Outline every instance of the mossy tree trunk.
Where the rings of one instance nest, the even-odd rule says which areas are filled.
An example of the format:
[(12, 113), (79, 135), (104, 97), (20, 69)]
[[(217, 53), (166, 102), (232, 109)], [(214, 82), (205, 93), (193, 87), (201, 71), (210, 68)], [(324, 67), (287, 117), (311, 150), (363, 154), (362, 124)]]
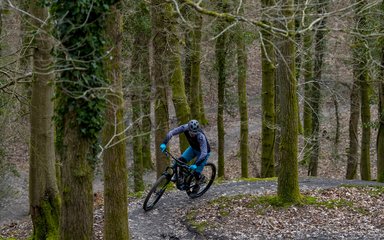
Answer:
[[(132, 133), (133, 156), (133, 173), (134, 187), (134, 191), (137, 192), (144, 190), (143, 171), (143, 159), (142, 150), (141, 125), (141, 106), (140, 89), (141, 87), (138, 82), (135, 81), (131, 86), (130, 91), (131, 101), (132, 107), (131, 112), (132, 110), (132, 128), (131, 135)], [(133, 53), (132, 62), (132, 72), (136, 70), (136, 66), (138, 62), (138, 58), (141, 56)], [(137, 52), (134, 49), (133, 52)]]
[[(302, 74), (303, 62), (303, 55), (302, 53), (304, 46), (303, 47), (304, 37), (302, 33), (297, 33), (298, 31), (302, 29), (303, 21), (304, 17), (303, 14), (306, 10), (305, 6), (304, 8), (306, 2), (303, 0), (294, 0), (295, 8), (295, 29), (296, 33), (295, 37), (297, 53), (296, 54), (295, 66), (296, 72), (295, 71), (296, 81), (299, 82)], [(300, 120), (300, 105), (299, 100), (297, 101), (298, 109), (298, 131), (299, 135), (302, 135), (304, 131), (303, 125), (301, 121)], [(297, 93), (298, 95), (297, 99), (300, 99), (299, 98), (300, 94), (299, 89)]]
[(191, 112), (191, 118), (196, 119), (203, 125), (207, 124), (209, 122), (206, 118), (204, 110), (203, 93), (201, 86), (202, 84), (200, 71), (201, 59), (201, 49), (202, 29), (203, 19), (202, 15), (196, 12), (189, 6), (184, 6), (183, 11), (184, 18), (191, 24), (184, 29), (185, 33), (185, 45), (184, 49), (185, 59), (185, 75), (184, 73), (185, 90)]
[[(191, 108), (190, 94), (191, 84), (191, 65), (192, 45), (193, 39), (192, 41), (193, 33), (192, 35), (193, 29), (193, 17), (195, 14), (194, 10), (189, 6), (185, 4), (181, 10), (181, 13), (186, 21), (189, 23), (181, 26), (183, 26), (184, 48), (184, 64), (183, 62), (184, 70), (184, 81), (185, 91), (188, 102)], [(191, 110), (191, 117), (192, 115), (192, 108)]]
[(151, 7), (152, 31), (154, 37), (152, 42), (153, 46), (153, 68), (152, 72), (155, 85), (155, 97), (154, 101), (155, 117), (155, 138), (156, 160), (156, 167), (157, 177), (159, 177), (168, 165), (169, 162), (165, 156), (161, 151), (159, 147), (163, 140), (169, 130), (169, 126), (168, 119), (169, 117), (167, 101), (167, 84), (168, 68), (166, 64), (166, 58), (165, 51), (167, 43), (167, 34), (168, 30), (166, 29), (165, 18), (166, 10), (162, 0), (151, 0)]
[[(105, 105), (105, 92), (101, 90), (108, 87), (102, 59), (105, 55), (106, 31), (105, 19), (111, 7), (116, 1), (112, 0), (96, 0), (91, 2), (76, 2), (58, 1), (52, 2), (51, 13), (56, 22), (55, 31), (56, 39), (60, 42), (56, 66), (61, 78), (57, 81), (55, 113), (56, 133), (56, 140), (61, 162), (61, 195), (62, 202), (60, 218), (60, 239), (65, 240), (77, 239), (82, 240), (92, 239), (93, 233), (93, 197), (92, 184), (94, 167), (96, 162), (97, 146), (100, 132), (102, 128)], [(77, 14), (85, 11), (89, 14)]]
[(132, 80), (129, 88), (130, 93), (132, 117), (132, 131), (133, 159), (134, 164), (133, 165), (134, 191), (136, 192), (144, 190), (143, 171), (142, 141), (141, 134), (141, 107), (142, 109), (141, 100), (141, 84), (140, 84), (142, 80), (140, 76), (140, 62), (141, 54), (139, 50), (139, 46), (141, 39), (135, 37), (133, 44), (135, 46), (132, 51), (132, 55), (131, 70)]
[(297, 160), (298, 136), (298, 128), (297, 89), (295, 70), (295, 49), (294, 42), (291, 40), (295, 39), (295, 24), (293, 16), (294, 14), (294, 0), (284, 0), (282, 3), (282, 7), (281, 11), (286, 23), (286, 28), (289, 32), (288, 36), (280, 36), (282, 42), (280, 51), (286, 63), (281, 69), (284, 74), (280, 74), (281, 80), (281, 101), (280, 105), (281, 109), (281, 117), (286, 120), (281, 122), (281, 134), (280, 155), (281, 167), (279, 171), (277, 196), (283, 201), (292, 203), (300, 201), (300, 195), (298, 179), (298, 164)]
[(138, 89), (134, 87), (133, 91), (137, 90), (139, 99), (140, 113), (140, 132), (139, 130), (140, 137), (139, 141), (141, 145), (141, 154), (142, 164), (144, 169), (153, 169), (153, 166), (151, 156), (151, 141), (150, 137), (151, 129), (150, 106), (151, 92), (150, 59), (150, 54), (149, 47), (151, 35), (151, 29), (149, 4), (142, 0), (133, 2), (134, 6), (133, 22), (129, 23), (133, 29), (134, 45), (132, 54), (135, 61), (132, 61), (132, 76), (135, 85)]
[[(237, 47), (237, 65), (238, 91), (239, 112), (240, 116), (240, 146), (241, 168), (241, 177), (248, 178), (248, 155), (249, 151), (248, 140), (248, 112), (247, 89), (246, 85), (247, 75), (247, 64), (248, 62), (246, 46), (244, 37), (244, 33), (245, 29), (241, 24), (239, 24), (236, 35)], [(240, 12), (243, 15), (243, 5)], [(242, 4), (245, 4), (244, 0)]]
[(190, 85), (189, 94), (190, 92), (189, 101), (191, 109), (191, 118), (199, 120), (203, 125), (202, 118), (202, 114), (200, 111), (200, 95), (202, 94), (200, 91), (200, 84), (201, 80), (200, 75), (201, 50), (201, 40), (202, 34), (201, 30), (202, 26), (202, 16), (194, 11), (191, 16), (194, 25), (192, 30), (190, 34), (191, 38), (191, 48), (189, 52), (190, 54), (190, 65), (191, 63), (190, 72), (191, 70), (190, 77)]
[(360, 33), (355, 38), (355, 47), (354, 51), (355, 55), (354, 59), (355, 61), (354, 66), (360, 87), (361, 117), (362, 130), (361, 143), (360, 168), (360, 175), (362, 180), (371, 180), (370, 159), (370, 145), (371, 133), (370, 126), (371, 116), (370, 112), (369, 89), (369, 69), (368, 62), (370, 57), (369, 54), (369, 50), (366, 45), (367, 40), (365, 36), (370, 33), (367, 32), (368, 24), (366, 15), (368, 12), (364, 9), (368, 3), (365, 1), (356, 1), (355, 17), (356, 21), (356, 32)]
[(378, 111), (379, 115), (379, 127), (377, 135), (377, 181), (380, 182), (384, 182), (384, 72), (383, 68), (384, 64), (384, 48), (382, 48), (382, 52), (381, 61), (382, 65), (381, 67), (381, 71), (379, 87), (379, 107)]
[(62, 179), (61, 182), (62, 201), (60, 225), (60, 239), (64, 240), (77, 239), (87, 240), (92, 239), (93, 227), (93, 198), (92, 185), (94, 166), (90, 164), (89, 159), (95, 157), (92, 148), (93, 144), (81, 135), (79, 126), (76, 126), (76, 113), (70, 112), (64, 119), (65, 123), (64, 128), (64, 136), (63, 145), (65, 149), (61, 158), (63, 164), (61, 174)]
[(108, 240), (117, 239), (129, 239), (128, 218), (128, 174), (126, 160), (125, 142), (124, 140), (125, 136), (124, 132), (125, 128), (123, 111), (124, 105), (122, 86), (121, 61), (123, 24), (122, 25), (121, 4), (113, 6), (107, 20), (107, 33), (111, 41), (111, 46), (107, 49), (113, 49), (110, 53), (110, 57), (106, 58), (105, 65), (105, 69), (107, 73), (107, 77), (111, 85), (107, 100), (108, 104), (105, 115), (106, 123), (103, 130), (103, 146), (110, 144), (104, 151), (103, 157), (104, 179), (104, 239)]
[[(275, 176), (275, 157), (274, 153), (275, 141), (276, 117), (275, 106), (275, 89), (276, 67), (275, 51), (273, 43), (273, 36), (271, 32), (265, 29), (262, 29), (260, 34), (262, 35), (261, 47), (262, 69), (262, 142), (261, 165), (261, 177), (271, 177)], [(262, 8), (267, 9), (275, 5), (275, 0), (262, 0)], [(266, 13), (262, 13), (262, 18), (264, 23), (269, 23), (273, 22), (270, 17), (270, 13), (264, 12)]]
[[(381, 53), (381, 62), (379, 80), (379, 106), (378, 110), (379, 120), (379, 129), (378, 129), (376, 146), (377, 150), (377, 181), (380, 182), (384, 182), (384, 39), (382, 36), (379, 40)], [(384, 1), (383, 1), (380, 6), (380, 10), (382, 14), (384, 11)], [(384, 24), (382, 23), (381, 23), (380, 27), (383, 31), (384, 29)]]
[[(168, 31), (167, 38), (167, 47), (166, 52), (168, 56), (168, 61), (170, 74), (169, 79), (169, 84), (172, 89), (172, 99), (175, 109), (179, 125), (187, 123), (190, 119), (190, 109), (185, 92), (185, 89), (183, 73), (181, 63), (179, 40), (177, 30), (178, 32), (178, 25), (176, 17), (177, 15), (174, 11), (172, 4), (164, 4), (165, 12), (166, 24), (165, 26)], [(180, 151), (183, 152), (189, 145), (186, 138), (183, 133), (182, 135), (179, 135), (180, 143)], [(193, 80), (191, 75), (191, 77), (191, 83)]]
[[(305, 31), (303, 39), (303, 50), (304, 54), (303, 61), (303, 67), (304, 89), (304, 96), (303, 123), (304, 141), (305, 139), (304, 148), (304, 156), (303, 160), (305, 164), (309, 164), (312, 149), (312, 108), (311, 103), (312, 99), (313, 77), (313, 31)], [(309, 24), (311, 24), (312, 20), (311, 14), (313, 14), (313, 8), (311, 7), (311, 3), (307, 3), (305, 7), (305, 25), (302, 27), (308, 27)]]
[[(325, 34), (326, 34), (326, 20), (325, 16), (317, 25), (318, 29), (315, 35), (315, 41), (314, 74), (313, 83), (311, 91), (311, 101), (310, 101), (312, 109), (312, 127), (311, 148), (312, 148), (310, 160), (308, 168), (308, 176), (317, 176), (319, 156), (320, 146), (319, 136), (320, 126), (320, 119), (321, 97), (321, 86), (323, 66), (323, 61), (326, 44)], [(320, 17), (327, 13), (328, 4), (328, 0), (320, 0), (317, 6), (317, 13)]]
[[(221, 35), (217, 37), (215, 46), (216, 62), (216, 66), (218, 73), (218, 101), (217, 114), (218, 148), (218, 177), (224, 177), (225, 168), (224, 153), (224, 147), (225, 143), (224, 136), (225, 138), (224, 121), (224, 112), (225, 104), (224, 100), (225, 96), (225, 87), (227, 75), (226, 71), (227, 63), (226, 64), (227, 52), (227, 45), (228, 33), (223, 31), (226, 27), (228, 23), (220, 19), (217, 28), (217, 33)], [(224, 0), (217, 3), (218, 7), (222, 12), (226, 12), (228, 8), (228, 1)]]
[[(30, 110), (30, 128), (31, 132), (30, 141), (30, 153), (29, 190), (30, 210), (33, 226), (33, 232), (32, 239), (59, 239), (59, 224), (60, 202), (59, 192), (56, 179), (54, 137), (54, 131), (52, 119), (53, 115), (53, 82), (55, 78), (53, 71), (53, 59), (50, 54), (53, 48), (53, 41), (47, 33), (50, 32), (52, 26), (50, 22), (42, 23), (32, 18), (33, 29), (36, 33), (33, 43), (33, 69), (32, 92)], [(42, 19), (47, 19), (48, 15), (48, 9), (40, 7), (37, 1), (31, 1), (30, 13), (37, 18)]]
[(205, 111), (204, 99), (203, 90), (203, 84), (201, 80), (199, 82), (199, 103), (200, 103), (199, 107), (199, 111), (201, 116), (200, 117), (200, 121), (202, 125), (208, 125), (209, 123), (209, 122), (206, 116)]
[(143, 173), (143, 169), (149, 169), (153, 168), (150, 153), (150, 132), (151, 128), (150, 115), (150, 102), (151, 84), (149, 64), (149, 44), (151, 33), (150, 17), (148, 5), (145, 1), (136, 1), (132, 3), (132, 17), (127, 24), (132, 29), (133, 41), (131, 68), (131, 78), (129, 91), (131, 96), (133, 131), (132, 129), (133, 141), (134, 179), (134, 191), (140, 191), (144, 190)]

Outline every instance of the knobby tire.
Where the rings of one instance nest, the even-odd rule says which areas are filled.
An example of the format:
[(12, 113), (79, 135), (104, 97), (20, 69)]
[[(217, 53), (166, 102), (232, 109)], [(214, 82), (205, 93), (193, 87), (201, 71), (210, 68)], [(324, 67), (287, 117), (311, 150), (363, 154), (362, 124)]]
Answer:
[(199, 184), (200, 185), (202, 186), (197, 193), (193, 193), (193, 187), (195, 184), (195, 180), (196, 182), (195, 176), (191, 175), (190, 179), (188, 181), (188, 188), (186, 191), (189, 197), (194, 198), (200, 197), (201, 196), (209, 189), (213, 182), (215, 178), (216, 174), (216, 166), (212, 163), (207, 163), (204, 167), (202, 174), (204, 175), (209, 174), (209, 175), (205, 176), (204, 182)]
[(144, 210), (147, 211), (151, 210), (156, 204), (162, 196), (164, 193), (169, 182), (170, 182), (170, 178), (164, 175), (161, 175), (152, 187), (148, 194), (147, 195), (144, 202), (143, 207)]

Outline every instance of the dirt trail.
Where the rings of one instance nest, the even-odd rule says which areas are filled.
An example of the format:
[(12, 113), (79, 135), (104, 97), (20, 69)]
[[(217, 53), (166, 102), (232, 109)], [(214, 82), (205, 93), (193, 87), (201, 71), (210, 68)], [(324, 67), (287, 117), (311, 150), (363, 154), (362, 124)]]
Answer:
[[(142, 201), (131, 203), (129, 209), (129, 219), (130, 229), (133, 239), (141, 240), (154, 239), (203, 239), (195, 232), (189, 230), (184, 222), (186, 213), (188, 209), (204, 204), (208, 200), (227, 195), (247, 194), (262, 195), (276, 191), (277, 183), (274, 181), (265, 181), (243, 182), (230, 182), (218, 185), (214, 185), (205, 195), (198, 199), (190, 199), (185, 192), (175, 191), (166, 192), (153, 210), (146, 212), (142, 209)], [(384, 183), (371, 182), (355, 180), (340, 180), (313, 178), (304, 178), (300, 180), (300, 190), (303, 191), (319, 188), (324, 189), (339, 186), (344, 184), (363, 185), (377, 185), (384, 186)]]

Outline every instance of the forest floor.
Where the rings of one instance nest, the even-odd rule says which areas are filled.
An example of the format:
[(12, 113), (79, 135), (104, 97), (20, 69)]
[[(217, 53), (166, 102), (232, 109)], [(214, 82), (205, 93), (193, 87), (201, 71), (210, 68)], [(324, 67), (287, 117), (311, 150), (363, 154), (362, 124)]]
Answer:
[[(230, 181), (219, 184), (214, 184), (210, 190), (199, 199), (191, 199), (183, 192), (175, 190), (168, 191), (161, 199), (153, 210), (146, 212), (142, 209), (143, 197), (130, 198), (129, 211), (129, 219), (130, 233), (133, 239), (145, 240), (150, 239), (310, 239), (384, 239), (384, 184), (355, 180), (344, 180), (313, 178), (301, 178), (300, 187), (305, 204), (282, 207), (276, 206), (272, 200), (260, 196), (270, 196), (276, 193), (277, 183), (275, 179), (255, 181)], [(19, 220), (9, 222), (0, 227), (0, 239), (5, 238), (28, 239), (32, 230), (31, 221), (27, 216)], [(96, 193), (95, 200), (94, 239), (103, 239), (103, 198), (101, 193)]]

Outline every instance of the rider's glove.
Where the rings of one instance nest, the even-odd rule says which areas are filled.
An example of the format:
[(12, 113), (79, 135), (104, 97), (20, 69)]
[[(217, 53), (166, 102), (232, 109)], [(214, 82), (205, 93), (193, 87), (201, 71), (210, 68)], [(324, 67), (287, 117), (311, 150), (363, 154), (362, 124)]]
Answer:
[(189, 166), (189, 169), (194, 171), (195, 169), (196, 171), (197, 167), (194, 163), (193, 165)]
[(166, 148), (166, 144), (162, 143), (160, 146), (160, 150), (163, 152), (165, 152)]

